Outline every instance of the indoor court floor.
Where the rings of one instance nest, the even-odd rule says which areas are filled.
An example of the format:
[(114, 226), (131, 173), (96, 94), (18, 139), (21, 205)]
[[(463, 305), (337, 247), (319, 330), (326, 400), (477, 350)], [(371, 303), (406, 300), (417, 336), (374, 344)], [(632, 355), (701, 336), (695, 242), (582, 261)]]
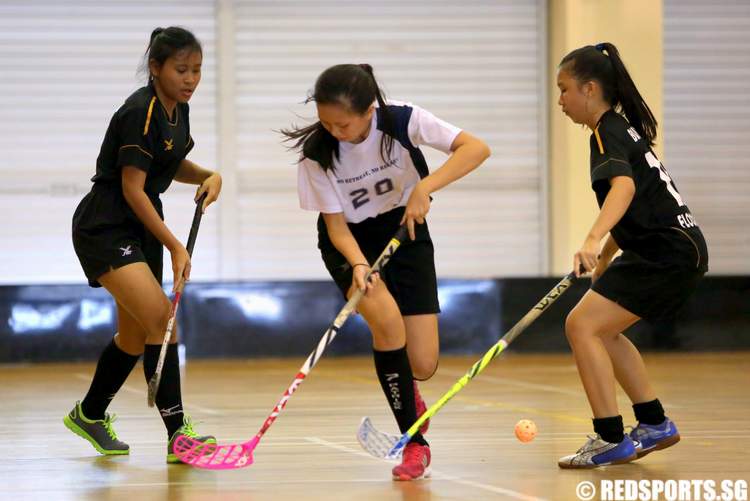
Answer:
[[(108, 410), (119, 415), (114, 429), (131, 448), (130, 456), (100, 457), (88, 443), (66, 430), (61, 419), (86, 392), (94, 367), (93, 363), (16, 365), (0, 366), (0, 455), (0, 499), (141, 500), (421, 500), (541, 499), (548, 500), (575, 500), (578, 482), (589, 481), (598, 486), (601, 479), (724, 480), (750, 480), (750, 418), (750, 353), (680, 354), (645, 354), (645, 359), (660, 399), (681, 430), (682, 441), (672, 448), (652, 454), (634, 463), (591, 470), (559, 470), (555, 460), (580, 448), (591, 431), (590, 411), (570, 354), (528, 355), (510, 353), (496, 360), (435, 416), (427, 436), (432, 448), (432, 478), (411, 482), (393, 482), (390, 475), (391, 463), (372, 458), (359, 447), (355, 434), (361, 418), (368, 414), (381, 431), (397, 431), (375, 376), (371, 358), (325, 358), (315, 367), (254, 451), (255, 464), (242, 470), (213, 472), (165, 463), (166, 436), (157, 411), (146, 406), (145, 382), (139, 364)], [(220, 443), (250, 440), (275, 405), (303, 362), (301, 358), (207, 361), (187, 360), (182, 397), (199, 433), (214, 433)], [(428, 406), (444, 393), (478, 357), (442, 357), (437, 375), (420, 386)], [(539, 430), (536, 440), (525, 444), (514, 438), (514, 423), (523, 418), (535, 420)], [(634, 424), (630, 404), (620, 392), (620, 408), (626, 424)]]

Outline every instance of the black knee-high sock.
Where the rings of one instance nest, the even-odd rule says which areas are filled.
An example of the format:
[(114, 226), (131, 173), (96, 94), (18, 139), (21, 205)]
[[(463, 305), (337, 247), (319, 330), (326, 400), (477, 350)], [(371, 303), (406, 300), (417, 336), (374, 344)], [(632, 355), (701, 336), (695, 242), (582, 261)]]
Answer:
[(605, 441), (612, 443), (619, 443), (623, 440), (624, 434), (624, 427), (622, 417), (621, 415), (604, 418), (597, 418), (593, 419), (594, 431)]
[[(417, 420), (413, 384), (413, 374), (409, 363), (406, 346), (396, 350), (388, 351), (373, 350), (376, 372), (382, 388), (398, 424), (400, 430), (403, 434)], [(428, 445), (420, 433), (416, 433), (411, 441), (423, 445)]]
[(87, 419), (100, 420), (104, 418), (105, 411), (110, 402), (126, 380), (139, 358), (139, 355), (131, 355), (119, 349), (113, 340), (106, 346), (99, 358), (94, 376), (89, 389), (81, 404), (83, 414)]
[[(155, 399), (155, 403), (164, 422), (169, 439), (183, 425), (183, 409), (182, 404), (178, 352), (177, 344), (169, 344), (166, 354), (159, 387)], [(144, 354), (144, 372), (147, 383), (155, 373), (161, 348), (161, 345), (150, 345), (146, 344)]]
[(663, 423), (666, 418), (663, 407), (658, 399), (655, 399), (651, 401), (642, 403), (634, 404), (633, 408), (636, 420), (640, 423), (652, 425), (657, 425)]

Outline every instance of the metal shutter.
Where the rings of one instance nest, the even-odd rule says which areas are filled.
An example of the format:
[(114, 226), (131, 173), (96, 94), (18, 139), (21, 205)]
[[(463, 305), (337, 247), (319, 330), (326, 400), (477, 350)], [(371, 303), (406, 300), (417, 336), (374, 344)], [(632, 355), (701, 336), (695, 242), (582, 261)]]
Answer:
[[(215, 15), (213, 2), (173, 0), (161, 1), (33, 1), (6, 0), (0, 3), (0, 63), (4, 75), (0, 82), (0, 157), (0, 212), (3, 218), (0, 251), (0, 283), (81, 282), (84, 278), (71, 244), (70, 229), (74, 209), (89, 187), (100, 145), (112, 114), (130, 93), (143, 84), (144, 78), (136, 73), (152, 29), (158, 26), (180, 25), (192, 30), (203, 43), (205, 63), (202, 82), (191, 104), (191, 130), (197, 144), (190, 158), (209, 168), (216, 168), (214, 48)], [(192, 190), (188, 187), (169, 190), (164, 198), (167, 223), (178, 238), (186, 240), (193, 212)], [(218, 258), (215, 224), (205, 221), (195, 253), (201, 264), (195, 264), (193, 277), (215, 277)], [(171, 268), (167, 254), (165, 269)]]
[[(546, 270), (544, 177), (545, 61), (544, 3), (536, 0), (471, 1), (465, 2), (424, 0), (371, 2), (267, 0), (235, 2), (237, 135), (236, 140), (241, 264), (238, 271), (241, 278), (327, 278), (316, 248), (315, 214), (306, 213), (297, 207), (295, 154), (286, 151), (276, 130), (316, 117), (314, 105), (300, 106), (320, 72), (332, 64), (370, 62), (388, 97), (412, 102), (488, 141), (494, 154), (477, 172), (435, 195), (430, 217), (431, 232), (435, 241), (438, 273), (442, 277), (469, 277), (537, 275)], [(446, 157), (425, 147), (431, 168), (439, 166)]]
[(750, 99), (750, 3), (746, 0), (719, 0), (711, 2), (696, 0), (666, 0), (664, 4), (664, 124), (665, 164), (674, 177), (682, 196), (696, 218), (708, 242), (711, 273), (720, 274), (746, 274), (750, 269), (748, 258), (750, 250)]
[[(226, 180), (221, 203), (206, 215), (195, 252), (194, 279), (302, 279), (327, 277), (315, 248), (315, 216), (297, 208), (295, 156), (285, 150), (275, 130), (300, 121), (295, 114), (313, 118), (315, 108), (298, 105), (322, 69), (342, 61), (371, 62), (391, 98), (413, 102), (487, 140), (494, 155), (478, 172), (436, 195), (430, 220), (437, 250), (438, 272), (443, 277), (535, 275), (546, 271), (545, 122), (545, 2), (540, 0), (455, 3), (446, 1), (377, 2), (231, 1), (100, 2), (79, 0), (59, 4), (50, 0), (29, 3), (16, 0), (0, 3), (0, 62), (5, 70), (0, 86), (0, 174), (0, 210), (7, 214), (0, 254), (0, 283), (80, 282), (83, 278), (70, 242), (70, 219), (76, 204), (88, 189), (102, 137), (112, 113), (140, 83), (135, 74), (150, 31), (154, 26), (176, 24), (191, 28), (204, 43), (204, 77), (191, 106), (191, 125), (197, 146), (190, 158), (209, 168), (220, 167)], [(175, 185), (164, 198), (168, 224), (175, 234), (185, 239), (192, 213), (191, 188)], [(432, 167), (442, 163), (442, 155), (425, 149)]]

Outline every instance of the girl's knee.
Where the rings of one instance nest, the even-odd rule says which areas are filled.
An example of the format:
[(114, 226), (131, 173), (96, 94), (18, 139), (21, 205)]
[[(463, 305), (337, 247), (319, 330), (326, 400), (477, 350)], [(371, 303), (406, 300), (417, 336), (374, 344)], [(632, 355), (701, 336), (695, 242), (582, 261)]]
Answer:
[(422, 381), (428, 380), (434, 375), (437, 370), (438, 365), (438, 361), (437, 357), (415, 357), (415, 360), (410, 360), (410, 363), (414, 379)]
[(120, 350), (130, 355), (137, 356), (141, 355), (144, 350), (144, 346), (146, 342), (146, 334), (142, 331), (136, 331), (134, 332), (118, 332), (115, 337), (115, 344)]
[(395, 331), (403, 332), (405, 330), (403, 319), (395, 302), (382, 291), (373, 291), (372, 295), (363, 299), (360, 305), (360, 310), (372, 330), (388, 332)]
[(405, 330), (402, 319), (398, 313), (393, 315), (380, 314), (370, 318), (366, 318), (368, 325), (373, 337), (373, 342), (374, 346), (390, 349), (397, 349), (405, 346), (406, 342)]
[[(158, 342), (160, 344), (165, 334), (171, 311), (171, 302), (165, 297), (163, 302), (149, 314), (149, 316), (143, 323), (146, 328), (148, 340), (151, 343)], [(177, 330), (177, 322), (176, 318), (173, 327), (173, 338)]]
[(606, 342), (616, 340), (619, 335), (619, 331), (613, 330), (605, 325), (600, 325), (580, 314), (575, 309), (567, 316), (565, 324), (565, 333), (570, 345), (595, 339), (601, 340)]
[(388, 349), (397, 349), (402, 348), (405, 344), (405, 337), (403, 331), (399, 331), (398, 329), (386, 328), (378, 327), (370, 325), (370, 329), (373, 337), (373, 345), (380, 347), (388, 347)]
[(565, 333), (568, 340), (571, 345), (578, 341), (582, 340), (591, 334), (588, 329), (585, 319), (578, 313), (576, 309), (574, 309), (566, 316), (565, 327)]

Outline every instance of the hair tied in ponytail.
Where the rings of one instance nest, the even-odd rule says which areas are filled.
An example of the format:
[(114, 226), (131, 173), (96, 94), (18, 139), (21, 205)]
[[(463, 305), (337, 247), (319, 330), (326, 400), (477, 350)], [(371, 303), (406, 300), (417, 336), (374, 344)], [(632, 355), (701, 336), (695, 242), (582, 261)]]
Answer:
[(150, 45), (153, 44), (153, 43), (156, 38), (157, 37), (164, 32), (164, 28), (160, 27), (156, 27), (152, 32), (150, 38)]
[[(320, 74), (315, 83), (314, 89), (306, 102), (313, 101), (319, 105), (339, 105), (343, 110), (361, 117), (368, 113), (376, 100), (379, 108), (375, 116), (379, 130), (383, 131), (380, 148), (381, 157), (385, 160), (391, 158), (394, 139), (396, 135), (396, 123), (377, 81), (372, 66), (366, 63), (336, 65), (328, 68)], [(339, 156), (339, 142), (319, 121), (305, 127), (296, 127), (281, 130), (287, 141), (294, 141), (290, 149), (300, 150), (301, 159), (308, 158), (315, 161), (325, 170), (334, 169), (334, 161)]]
[[(652, 146), (657, 134), (657, 122), (652, 112), (641, 95), (627, 70), (616, 46), (609, 42), (602, 42), (595, 45), (588, 45), (572, 51), (563, 58), (560, 64), (560, 69), (564, 68), (579, 82), (597, 81), (601, 87), (604, 100), (618, 112), (622, 113), (639, 134)], [(602, 58), (596, 53), (605, 54)]]

